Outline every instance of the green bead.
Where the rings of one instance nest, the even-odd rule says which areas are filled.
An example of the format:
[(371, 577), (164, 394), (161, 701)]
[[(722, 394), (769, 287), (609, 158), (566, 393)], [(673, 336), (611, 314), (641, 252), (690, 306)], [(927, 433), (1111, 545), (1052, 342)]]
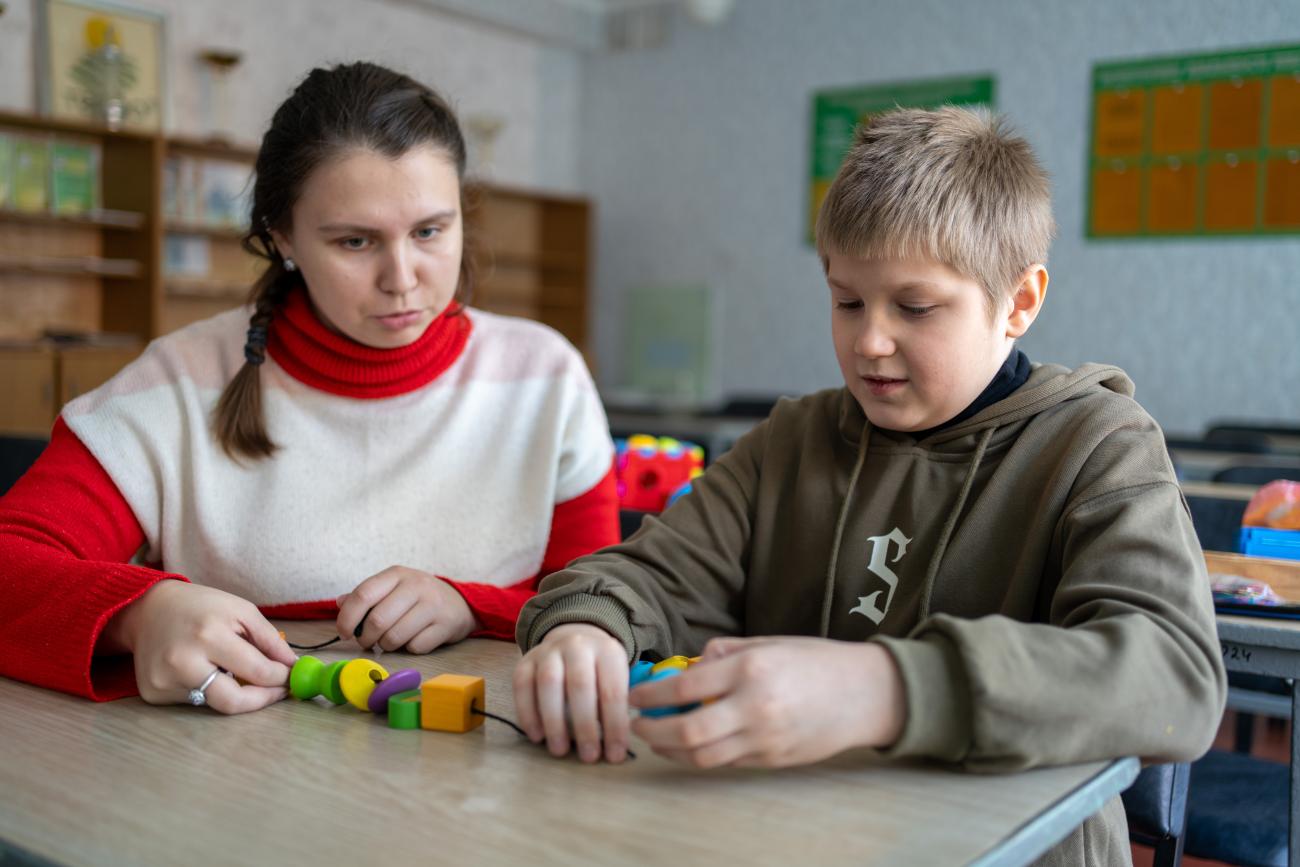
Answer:
[(321, 681), (321, 687), (320, 692), (335, 705), (345, 704), (347, 700), (340, 686), (340, 679), (343, 667), (352, 660), (341, 660), (329, 665), (324, 671)]
[(292, 667), (289, 680), (291, 695), (300, 700), (308, 700), (321, 693), (319, 686), (321, 674), (324, 667), (322, 661), (312, 656), (306, 655), (299, 658)]
[(417, 689), (398, 693), (389, 698), (388, 707), (388, 723), (391, 728), (405, 730), (420, 730), (421, 710), (421, 691)]

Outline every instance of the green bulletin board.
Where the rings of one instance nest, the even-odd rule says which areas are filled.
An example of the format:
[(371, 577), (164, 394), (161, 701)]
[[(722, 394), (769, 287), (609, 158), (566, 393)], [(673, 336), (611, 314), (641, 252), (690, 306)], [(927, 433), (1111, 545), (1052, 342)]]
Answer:
[(813, 94), (812, 115), (811, 176), (809, 189), (807, 239), (811, 241), (818, 211), (847, 151), (851, 145), (856, 126), (871, 115), (897, 107), (934, 108), (947, 104), (994, 106), (995, 80), (990, 75), (898, 82), (818, 91)]
[(1094, 65), (1086, 227), (1089, 237), (1217, 236), (1300, 233), (1300, 44), (1223, 53), (1168, 57)]

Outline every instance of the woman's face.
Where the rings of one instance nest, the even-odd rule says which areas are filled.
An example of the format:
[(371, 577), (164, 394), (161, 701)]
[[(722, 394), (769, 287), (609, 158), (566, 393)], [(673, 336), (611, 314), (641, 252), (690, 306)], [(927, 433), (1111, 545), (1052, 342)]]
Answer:
[(347, 151), (321, 164), (308, 178), (292, 212), (292, 227), (288, 233), (271, 232), (282, 255), (293, 260), (302, 274), (314, 309), (327, 326), (361, 344), (376, 348), (396, 348), (415, 342), (452, 300), (458, 284), (463, 247), (460, 184), (456, 169), (445, 153), (430, 146), (420, 146), (395, 159), (364, 148)]

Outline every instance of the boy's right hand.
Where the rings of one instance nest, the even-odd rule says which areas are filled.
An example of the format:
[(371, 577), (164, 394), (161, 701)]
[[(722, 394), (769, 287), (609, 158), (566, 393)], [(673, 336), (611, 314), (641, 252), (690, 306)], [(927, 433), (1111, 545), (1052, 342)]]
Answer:
[(252, 603), (224, 591), (174, 580), (160, 581), (129, 605), (115, 614), (106, 627), (100, 642), (107, 648), (132, 652), (137, 683), (142, 700), (152, 704), (185, 703), (190, 689), (198, 687), (216, 667), (229, 673), (218, 676), (205, 692), (206, 704), (219, 712), (231, 714), (256, 710), (285, 698), (289, 671), (297, 657), (272, 625)]
[(624, 645), (599, 627), (583, 623), (568, 623), (553, 628), (517, 665), (514, 677), (515, 703), (520, 725), (535, 744), (545, 739), (552, 755), (566, 756), (570, 746), (570, 723), (581, 761), (593, 762), (601, 758), (603, 733), (605, 759), (616, 764), (626, 759), (629, 734), (628, 695), (629, 669)]

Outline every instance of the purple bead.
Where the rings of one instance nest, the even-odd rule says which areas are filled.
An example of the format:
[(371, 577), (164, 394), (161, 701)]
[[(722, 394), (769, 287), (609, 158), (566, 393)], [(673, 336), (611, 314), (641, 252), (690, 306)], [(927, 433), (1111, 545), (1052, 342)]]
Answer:
[(388, 709), (388, 701), (390, 697), (398, 693), (420, 688), (422, 680), (422, 674), (417, 669), (403, 669), (393, 673), (376, 685), (368, 700), (368, 707), (375, 714), (386, 714)]

